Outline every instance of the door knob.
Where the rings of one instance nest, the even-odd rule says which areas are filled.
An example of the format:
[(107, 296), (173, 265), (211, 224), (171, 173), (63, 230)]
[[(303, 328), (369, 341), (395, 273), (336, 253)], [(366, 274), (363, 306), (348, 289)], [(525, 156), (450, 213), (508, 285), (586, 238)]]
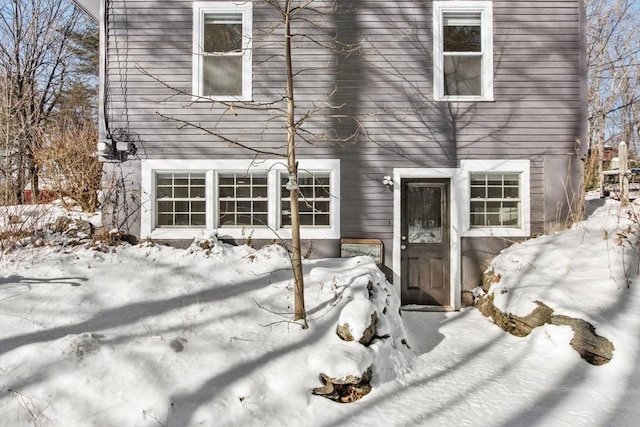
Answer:
[(406, 244), (405, 246), (404, 244), (400, 246), (401, 251), (402, 250), (405, 250), (406, 248)]

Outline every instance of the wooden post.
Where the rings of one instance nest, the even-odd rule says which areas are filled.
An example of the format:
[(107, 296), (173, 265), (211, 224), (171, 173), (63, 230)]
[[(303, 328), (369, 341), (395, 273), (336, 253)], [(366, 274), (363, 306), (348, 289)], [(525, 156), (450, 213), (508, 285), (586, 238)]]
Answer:
[(618, 147), (619, 167), (619, 181), (621, 194), (620, 196), (621, 206), (628, 206), (629, 202), (629, 188), (628, 165), (628, 157), (627, 146), (625, 142), (621, 142)]

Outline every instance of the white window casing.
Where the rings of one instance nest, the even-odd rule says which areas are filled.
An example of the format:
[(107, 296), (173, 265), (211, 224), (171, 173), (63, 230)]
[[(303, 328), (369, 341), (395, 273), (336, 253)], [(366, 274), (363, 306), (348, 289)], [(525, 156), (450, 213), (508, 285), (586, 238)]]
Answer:
[[(462, 228), (464, 237), (528, 237), (530, 233), (530, 160), (514, 159), (505, 160), (461, 160), (461, 173), (459, 189), (462, 202), (460, 207), (462, 210), (461, 217), (463, 221)], [(519, 196), (519, 209), (517, 213), (519, 220), (519, 224), (513, 227), (505, 226), (471, 226), (471, 212), (470, 208), (471, 198), (471, 176), (476, 173), (518, 174), (520, 187)]]
[[(192, 83), (194, 101), (206, 101), (210, 100), (227, 101), (252, 101), (252, 29), (253, 5), (251, 1), (237, 2), (229, 1), (223, 2), (201, 1), (193, 3), (193, 48)], [(215, 60), (216, 57), (226, 61), (234, 57), (241, 58), (241, 74), (230, 73), (230, 78), (241, 78), (241, 93), (235, 94), (223, 94), (219, 95), (206, 93), (205, 84), (205, 62), (209, 60)], [(221, 23), (226, 23), (230, 16), (239, 17), (242, 24), (242, 32), (241, 49), (232, 51), (217, 53), (211, 53), (205, 52), (205, 25), (208, 20), (219, 18)]]
[[(433, 6), (433, 63), (434, 101), (493, 101), (493, 14), (491, 1), (434, 1)], [(445, 57), (456, 58), (462, 60), (476, 58), (480, 59), (480, 94), (447, 95), (445, 85)], [(478, 17), (480, 21), (481, 41), (481, 49), (476, 52), (445, 52), (444, 33), (444, 26), (448, 24), (455, 25), (473, 25)]]
[[(282, 195), (280, 190), (281, 176), (288, 176), (286, 166), (281, 160), (271, 160), (257, 161), (251, 160), (199, 159), (190, 160), (170, 159), (162, 160), (142, 160), (141, 172), (142, 192), (141, 238), (166, 239), (193, 239), (208, 231), (216, 231), (218, 235), (238, 239), (247, 238), (250, 234), (253, 239), (291, 239), (291, 228), (280, 224)], [(159, 227), (157, 223), (156, 202), (156, 178), (158, 174), (181, 173), (196, 173), (205, 173), (206, 190), (205, 194), (206, 210), (206, 224), (202, 227)], [(218, 222), (220, 216), (219, 207), (219, 177), (235, 173), (245, 175), (249, 173), (266, 174), (268, 183), (267, 188), (268, 219), (267, 224), (238, 226), (229, 225), (221, 226)], [(330, 178), (329, 226), (301, 226), (301, 237), (305, 239), (340, 239), (340, 161), (335, 159), (318, 159), (308, 160), (300, 159), (299, 164), (299, 172), (317, 173)]]

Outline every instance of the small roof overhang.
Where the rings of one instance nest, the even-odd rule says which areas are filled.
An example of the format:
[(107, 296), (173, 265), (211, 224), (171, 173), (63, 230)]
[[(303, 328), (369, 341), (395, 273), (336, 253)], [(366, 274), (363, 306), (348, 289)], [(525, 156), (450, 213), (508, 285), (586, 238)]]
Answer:
[(85, 11), (88, 15), (96, 21), (99, 21), (100, 15), (100, 0), (73, 0), (75, 4)]

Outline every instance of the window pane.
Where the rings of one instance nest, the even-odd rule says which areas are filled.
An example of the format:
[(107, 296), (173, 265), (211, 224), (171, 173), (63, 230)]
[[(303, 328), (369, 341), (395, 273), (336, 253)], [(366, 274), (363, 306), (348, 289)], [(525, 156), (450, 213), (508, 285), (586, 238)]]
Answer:
[(517, 174), (505, 174), (504, 177), (504, 185), (509, 186), (518, 186), (519, 184), (519, 175)]
[(481, 78), (481, 56), (444, 56), (444, 73), (445, 95), (450, 96), (478, 96), (482, 95)]
[(251, 216), (246, 214), (238, 214), (236, 217), (236, 224), (234, 225), (241, 226), (247, 226), (252, 225), (251, 222)]
[(162, 201), (158, 202), (158, 211), (164, 213), (169, 212), (173, 212), (173, 202), (171, 201)]
[(267, 197), (267, 193), (268, 193), (266, 185), (265, 187), (254, 187), (253, 190), (253, 197)]
[(172, 193), (172, 188), (170, 187), (158, 187), (157, 189), (157, 193), (156, 197), (160, 199), (161, 198), (171, 198), (173, 194)]
[(249, 201), (237, 201), (236, 204), (236, 211), (238, 212), (242, 212), (246, 213), (251, 211), (251, 202)]
[(268, 212), (268, 202), (266, 201), (254, 201), (253, 204), (253, 208), (254, 212), (259, 213), (264, 212), (264, 213)]
[(178, 226), (186, 226), (190, 225), (189, 219), (189, 214), (176, 214), (175, 217), (175, 225)]
[(471, 224), (472, 227), (485, 226), (485, 222), (484, 213), (472, 213), (471, 216), (470, 220)]
[(193, 176), (195, 175), (191, 175), (190, 178), (190, 185), (193, 186), (200, 186), (204, 187), (205, 185), (205, 180), (204, 176), (199, 175)]
[(477, 201), (472, 201), (470, 205), (471, 211), (473, 213), (481, 213), (485, 211), (485, 202), (483, 201), (475, 202)]
[[(445, 25), (443, 29), (444, 43), (444, 52), (481, 52), (481, 34), (480, 19), (478, 14), (477, 25), (471, 25), (461, 22), (457, 26), (455, 22), (447, 21), (447, 16), (445, 16)], [(448, 25), (449, 22), (453, 25)]]
[(299, 174), (298, 177), (298, 183), (300, 187), (307, 186), (313, 186), (314, 184), (314, 178), (312, 175), (306, 174)]
[(487, 213), (486, 218), (486, 226), (499, 226), (500, 224), (500, 216), (499, 214)]
[(330, 215), (328, 214), (317, 214), (315, 218), (315, 225), (318, 226), (329, 226), (330, 224)]
[(171, 214), (159, 214), (158, 217), (158, 224), (157, 224), (159, 227), (173, 225), (173, 215)]
[(300, 201), (299, 206), (299, 210), (302, 214), (303, 213), (313, 212), (313, 207), (312, 203), (307, 202), (303, 201)]
[(317, 201), (315, 204), (315, 211), (318, 212), (323, 212), (328, 213), (329, 211), (330, 202), (328, 201)]
[(267, 186), (267, 177), (263, 175), (259, 176), (254, 176), (256, 175), (252, 176), (252, 182), (253, 186)]
[(261, 214), (257, 215), (254, 215), (254, 224), (258, 226), (266, 226), (268, 222), (268, 215), (266, 214)]
[(203, 214), (193, 214), (191, 218), (191, 225), (196, 226), (204, 226), (206, 223), (206, 216)]
[(227, 52), (240, 51), (242, 48), (242, 14), (205, 14), (204, 39), (204, 44), (203, 48), (204, 52)]
[(161, 186), (167, 185), (170, 186), (173, 184), (173, 180), (172, 175), (158, 174), (156, 178), (156, 185)]
[(486, 188), (482, 187), (471, 187), (471, 198), (486, 198)]
[(219, 175), (218, 180), (220, 186), (231, 186), (235, 185), (235, 178), (232, 174), (232, 176), (223, 175)]
[(174, 175), (174, 180), (173, 185), (176, 186), (188, 186), (189, 184), (189, 176), (187, 175)]
[(504, 175), (502, 174), (487, 174), (487, 185), (492, 186), (499, 186), (503, 185)]
[(488, 190), (488, 195), (487, 197), (491, 199), (502, 198), (502, 188), (500, 187), (490, 187), (486, 190)]
[(205, 56), (203, 59), (203, 96), (238, 96), (242, 95), (242, 56)]
[(189, 212), (189, 207), (190, 203), (187, 201), (176, 201), (174, 205), (174, 208), (176, 212)]
[(204, 201), (193, 201), (195, 202), (191, 202), (191, 212), (196, 213), (204, 213), (206, 210), (206, 206)]
[(490, 226), (495, 227), (520, 227), (520, 213), (521, 207), (519, 198), (520, 192), (520, 178), (518, 173), (473, 173), (471, 177), (470, 222), (472, 227)]
[(408, 239), (409, 243), (438, 243), (442, 241), (442, 188), (438, 187), (434, 187), (417, 184), (409, 184), (407, 194), (407, 205)]
[(517, 187), (505, 187), (504, 190), (504, 198), (519, 198), (519, 188)]
[(300, 225), (303, 226), (310, 226), (314, 225), (313, 222), (313, 215), (307, 214), (302, 214), (301, 212), (300, 217)]
[(330, 192), (328, 187), (327, 187), (317, 186), (319, 187), (315, 187), (315, 192), (314, 197), (319, 198), (326, 198), (330, 197)]
[(177, 198), (188, 198), (189, 196), (189, 188), (187, 187), (175, 187), (174, 190), (174, 197)]
[(504, 202), (501, 211), (501, 224), (505, 226), (519, 226), (519, 214), (518, 216), (519, 208), (519, 204), (516, 202)]
[(251, 196), (251, 187), (245, 186), (240, 186), (236, 188), (236, 197), (243, 198), (250, 198)]
[(204, 198), (205, 196), (205, 188), (204, 186), (202, 187), (192, 187), (190, 197), (193, 198)]

